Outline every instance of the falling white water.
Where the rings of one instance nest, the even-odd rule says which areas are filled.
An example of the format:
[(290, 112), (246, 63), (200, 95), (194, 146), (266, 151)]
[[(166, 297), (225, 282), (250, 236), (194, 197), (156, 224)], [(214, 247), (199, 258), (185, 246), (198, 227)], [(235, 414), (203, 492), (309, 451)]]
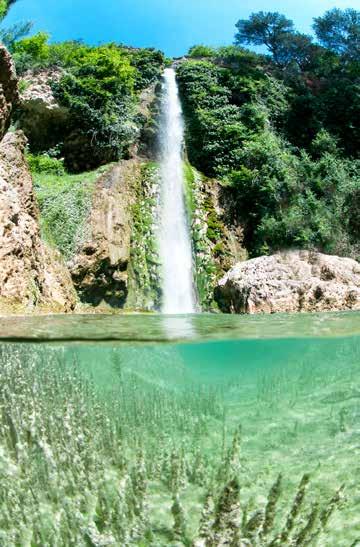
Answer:
[(162, 118), (160, 138), (161, 150), (161, 175), (162, 183), (161, 206), (161, 222), (159, 236), (160, 257), (162, 265), (162, 309), (163, 313), (174, 314), (191, 313), (195, 312), (195, 301), (193, 279), (192, 251), (184, 198), (184, 178), (182, 153), (183, 149), (184, 126), (181, 105), (174, 70), (170, 68), (165, 70), (164, 77), (164, 94), (162, 110)]

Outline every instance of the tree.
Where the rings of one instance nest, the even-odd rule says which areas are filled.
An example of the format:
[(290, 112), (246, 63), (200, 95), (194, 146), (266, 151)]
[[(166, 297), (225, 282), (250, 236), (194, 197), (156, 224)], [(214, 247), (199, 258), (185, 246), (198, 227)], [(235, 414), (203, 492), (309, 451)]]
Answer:
[(12, 4), (13, 4), (18, 0), (0, 0), (0, 21), (6, 16)]
[(265, 45), (273, 56), (275, 61), (278, 62), (278, 57), (283, 44), (284, 38), (290, 35), (294, 32), (294, 25), (292, 21), (288, 19), (283, 15), (276, 12), (260, 12), (252, 14), (248, 20), (239, 20), (236, 25), (238, 31), (235, 37), (235, 45)]
[(311, 64), (316, 54), (320, 48), (312, 42), (312, 38), (310, 36), (296, 32), (297, 33), (290, 33), (290, 32), (282, 35), (281, 39), (279, 39), (279, 44), (277, 54), (277, 63), (285, 67), (291, 64), (296, 64), (303, 71)]
[[(9, 28), (0, 28), (0, 40), (7, 48), (11, 50), (15, 42), (29, 33), (32, 27), (32, 22), (25, 22), (23, 23), (18, 23)], [(10, 8), (17, 0), (0, 0), (0, 24), (6, 16)]]
[(348, 56), (349, 58), (360, 60), (360, 12), (350, 8), (345, 10), (335, 8), (328, 11), (321, 17), (316, 18), (313, 27), (320, 43), (325, 47), (339, 54)]
[(12, 51), (16, 42), (22, 38), (28, 35), (33, 25), (31, 22), (25, 22), (23, 23), (17, 23), (11, 27), (7, 28), (0, 29), (0, 41), (11, 51)]

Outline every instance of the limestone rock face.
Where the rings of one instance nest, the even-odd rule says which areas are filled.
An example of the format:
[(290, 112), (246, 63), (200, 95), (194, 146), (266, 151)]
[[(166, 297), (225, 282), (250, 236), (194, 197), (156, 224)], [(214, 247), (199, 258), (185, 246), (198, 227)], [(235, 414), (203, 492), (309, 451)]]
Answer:
[(140, 175), (140, 163), (136, 160), (127, 160), (117, 164), (100, 178), (95, 189), (90, 218), (88, 219), (89, 237), (82, 247), (70, 266), (74, 282), (82, 301), (96, 305), (104, 302), (113, 307), (122, 307), (126, 300), (128, 292), (128, 267), (130, 259), (130, 249), (132, 226), (132, 207), (135, 202), (134, 182)]
[(264, 256), (236, 264), (219, 282), (215, 292), (215, 297), (222, 311), (234, 313), (247, 313), (251, 314), (262, 313), (289, 312), (313, 312), (347, 310), (360, 310), (360, 264), (352, 259), (326, 255), (319, 253), (307, 251), (290, 251), (268, 256)]
[(25, 89), (21, 94), (18, 115), (18, 123), (30, 141), (33, 150), (42, 151), (51, 148), (64, 139), (68, 132), (70, 117), (68, 110), (60, 105), (55, 98), (51, 86), (51, 82), (59, 82), (64, 72), (56, 68), (56, 70), (42, 70), (36, 73), (29, 71), (22, 79)]
[(24, 156), (26, 139), (22, 132), (8, 133), (0, 144), (0, 313), (15, 312), (29, 312), (37, 310), (64, 312), (70, 311), (75, 307), (76, 297), (69, 272), (63, 264), (59, 255), (45, 246), (40, 237), (38, 210), (33, 190), (32, 181)]
[(10, 55), (4, 46), (0, 44), (0, 141), (10, 125), (10, 118), (13, 107), (18, 101), (17, 79), (13, 62)]

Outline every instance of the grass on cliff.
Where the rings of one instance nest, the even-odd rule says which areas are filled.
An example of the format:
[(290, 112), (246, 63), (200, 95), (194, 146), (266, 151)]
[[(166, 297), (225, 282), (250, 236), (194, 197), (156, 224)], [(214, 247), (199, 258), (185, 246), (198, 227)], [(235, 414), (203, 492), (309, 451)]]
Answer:
[(60, 161), (46, 156), (39, 156), (29, 155), (28, 159), (34, 182), (34, 186), (40, 209), (40, 224), (43, 239), (51, 245), (59, 249), (66, 260), (71, 259), (79, 245), (87, 237), (87, 227), (86, 220), (90, 211), (96, 179), (107, 170), (109, 166), (103, 166), (93, 171), (74, 175), (66, 173)]

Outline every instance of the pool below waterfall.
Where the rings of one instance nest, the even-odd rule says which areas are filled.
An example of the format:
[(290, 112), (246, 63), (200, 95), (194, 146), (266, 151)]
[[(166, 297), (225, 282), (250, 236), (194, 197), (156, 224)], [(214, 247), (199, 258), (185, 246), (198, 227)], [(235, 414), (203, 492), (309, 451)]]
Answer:
[(177, 316), (143, 315), (103, 315), (1, 318), (0, 451), (0, 545), (149, 545), (246, 546), (304, 545), (349, 546), (360, 544), (360, 312), (316, 315), (233, 316), (204, 314)]

